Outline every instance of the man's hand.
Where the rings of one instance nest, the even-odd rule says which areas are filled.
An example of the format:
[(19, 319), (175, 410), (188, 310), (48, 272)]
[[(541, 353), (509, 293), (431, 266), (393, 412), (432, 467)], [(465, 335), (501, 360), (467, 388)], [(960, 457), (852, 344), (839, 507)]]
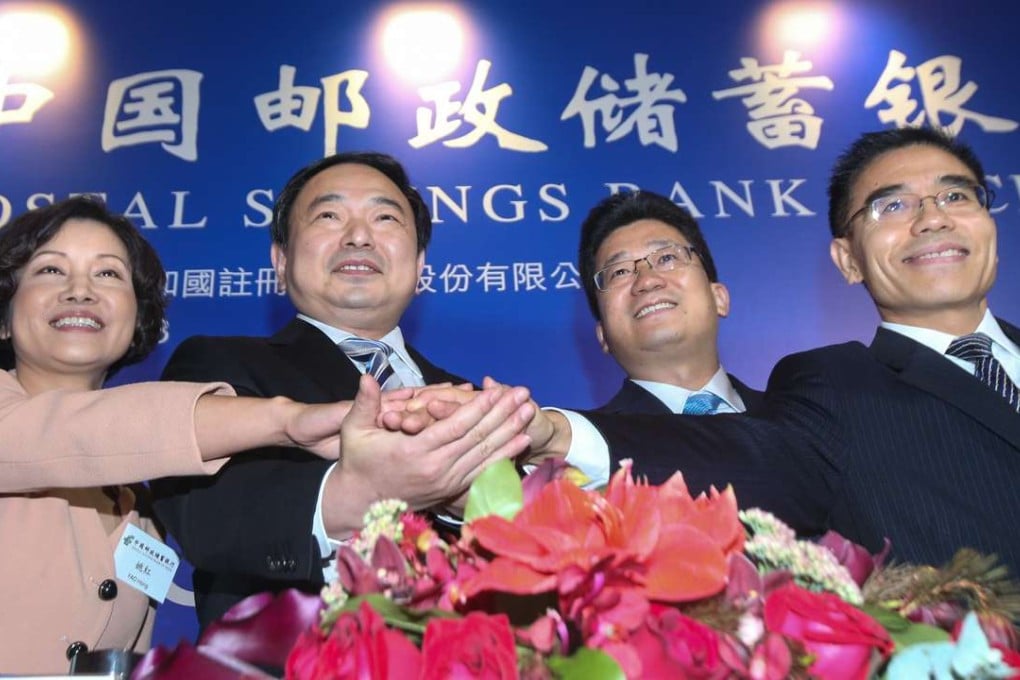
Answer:
[[(521, 464), (537, 464), (547, 459), (554, 458), (565, 458), (569, 449), (571, 441), (571, 431), (569, 423), (563, 415), (556, 411), (543, 410), (532, 400), (535, 411), (534, 416), (525, 431), (531, 441), (529, 449), (517, 462)], [(483, 388), (490, 389), (505, 387), (487, 375), (483, 380)]]
[(341, 428), (342, 458), (327, 479), (323, 502), (323, 514), (327, 532), (332, 538), (343, 538), (361, 525), (363, 514), (372, 501), (388, 498), (402, 498), (413, 509), (421, 509), (462, 494), (486, 465), (497, 460), (514, 457), (526, 449), (531, 439), (523, 432), (534, 416), (535, 410), (526, 388), (494, 388), (470, 393), (456, 389), (465, 400), (442, 419), (430, 423), (414, 435), (379, 427), (377, 420), (382, 412), (382, 397), (378, 384), (369, 376), (363, 376), (353, 405)]
[(384, 392), (382, 412), (377, 420), (378, 425), (394, 431), (400, 431), (409, 434), (416, 434), (433, 422), (448, 417), (461, 405), (471, 400), (474, 396), (473, 386), (468, 383), (454, 386), (451, 382), (416, 388), (405, 398), (391, 396), (391, 391)]

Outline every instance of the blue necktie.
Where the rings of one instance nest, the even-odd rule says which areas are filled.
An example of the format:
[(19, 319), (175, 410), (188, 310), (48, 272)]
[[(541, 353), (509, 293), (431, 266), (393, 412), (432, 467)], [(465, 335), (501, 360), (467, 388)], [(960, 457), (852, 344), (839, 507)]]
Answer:
[(719, 406), (723, 401), (720, 397), (709, 392), (697, 392), (690, 395), (685, 402), (682, 413), (686, 415), (703, 415), (714, 414)]
[(975, 364), (975, 374), (978, 378), (1006, 400), (1014, 410), (1020, 413), (1020, 391), (1008, 376), (1003, 366), (993, 355), (991, 349), (992, 341), (990, 337), (982, 333), (975, 333), (956, 338), (948, 347), (945, 354), (960, 358)]
[(377, 381), (383, 390), (396, 389), (404, 385), (390, 364), (388, 357), (392, 350), (388, 345), (379, 341), (355, 337), (350, 337), (337, 344), (346, 355), (363, 368), (364, 372), (371, 374)]

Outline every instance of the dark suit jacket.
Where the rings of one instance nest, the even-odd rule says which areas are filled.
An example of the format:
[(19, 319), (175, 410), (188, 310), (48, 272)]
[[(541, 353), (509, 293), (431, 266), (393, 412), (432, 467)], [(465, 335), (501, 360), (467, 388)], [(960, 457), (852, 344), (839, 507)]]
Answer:
[[(669, 415), (673, 412), (660, 399), (643, 387), (629, 379), (624, 379), (622, 387), (611, 400), (597, 410), (604, 413), (648, 414)], [(755, 409), (762, 402), (763, 392), (752, 389), (731, 375), (727, 374), (730, 381), (736, 391), (744, 402), (745, 410), (749, 411)]]
[[(941, 564), (963, 545), (1000, 556), (1014, 574), (1020, 573), (1020, 418), (998, 394), (934, 351), (899, 334), (879, 328), (870, 348), (854, 341), (785, 357), (773, 370), (762, 405), (747, 415), (717, 415), (710, 418), (585, 414), (609, 441), (613, 470), (620, 458), (634, 458), (635, 471), (658, 483), (679, 469), (694, 492), (732, 482), (741, 506), (769, 509), (805, 534), (816, 534), (830, 528), (876, 551), (885, 537), (891, 538), (894, 557), (904, 561)], [(1020, 329), (999, 321), (1013, 342), (1020, 342)]]
[[(296, 587), (313, 591), (322, 585), (323, 558), (311, 527), (320, 485), (331, 463), (296, 448), (275, 447), (235, 456), (216, 476), (163, 479), (152, 483), (157, 514), (181, 545), (186, 559), (194, 566), (194, 583), (199, 621), (203, 627), (241, 599), (256, 592)], [(163, 380), (229, 382), (240, 395), (268, 397), (281, 395), (307, 403), (324, 403), (354, 398), (361, 373), (324, 333), (297, 318), (271, 338), (197, 336), (184, 341), (173, 354), (163, 374)], [(426, 383), (465, 381), (432, 365), (409, 346), (407, 351), (420, 368)]]

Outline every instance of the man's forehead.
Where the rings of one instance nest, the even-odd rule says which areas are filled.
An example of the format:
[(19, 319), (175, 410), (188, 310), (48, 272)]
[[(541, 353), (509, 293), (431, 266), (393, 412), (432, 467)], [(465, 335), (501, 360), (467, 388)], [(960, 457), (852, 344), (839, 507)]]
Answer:
[(673, 244), (690, 245), (688, 240), (681, 230), (660, 220), (649, 219), (630, 223), (616, 229), (605, 237), (598, 249), (597, 255), (606, 261), (629, 257), (642, 257), (654, 250)]
[(385, 174), (371, 166), (355, 163), (343, 163), (324, 169), (309, 180), (299, 193), (298, 202), (305, 203), (319, 202), (324, 198), (341, 201), (356, 198), (389, 198), (403, 208), (410, 209), (409, 201), (397, 185)]
[(891, 150), (876, 157), (861, 170), (852, 189), (852, 193), (868, 193), (886, 188), (907, 190), (916, 189), (924, 189), (930, 186), (945, 186), (959, 183), (961, 179), (974, 182), (979, 181), (964, 162), (948, 151), (935, 146), (918, 144)]

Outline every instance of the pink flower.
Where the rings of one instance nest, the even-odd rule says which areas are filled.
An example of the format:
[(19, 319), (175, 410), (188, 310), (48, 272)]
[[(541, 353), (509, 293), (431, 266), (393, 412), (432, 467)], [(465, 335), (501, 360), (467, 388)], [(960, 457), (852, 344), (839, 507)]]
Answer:
[(630, 661), (616, 657), (628, 677), (661, 678), (670, 677), (696, 679), (724, 677), (730, 672), (720, 656), (720, 636), (716, 631), (682, 614), (674, 608), (653, 605), (652, 613), (644, 625), (631, 635), (628, 642), (639, 662), (638, 668), (627, 668), (624, 663)]
[(749, 649), (730, 636), (721, 636), (719, 650), (721, 659), (732, 672), (733, 676), (750, 680), (783, 680), (789, 676), (793, 663), (788, 643), (780, 634), (768, 633), (759, 642)]
[(863, 547), (848, 540), (838, 533), (833, 531), (828, 531), (817, 543), (828, 549), (836, 558), (840, 564), (846, 568), (858, 586), (862, 586), (873, 571), (882, 565), (891, 548), (891, 543), (887, 537), (883, 549), (879, 554), (872, 555)]
[(791, 583), (772, 591), (765, 600), (764, 615), (766, 629), (800, 642), (815, 658), (808, 670), (813, 674), (831, 680), (865, 680), (870, 672), (873, 651), (887, 656), (892, 652), (893, 644), (884, 628), (866, 614), (834, 595), (827, 593), (814, 593)]

